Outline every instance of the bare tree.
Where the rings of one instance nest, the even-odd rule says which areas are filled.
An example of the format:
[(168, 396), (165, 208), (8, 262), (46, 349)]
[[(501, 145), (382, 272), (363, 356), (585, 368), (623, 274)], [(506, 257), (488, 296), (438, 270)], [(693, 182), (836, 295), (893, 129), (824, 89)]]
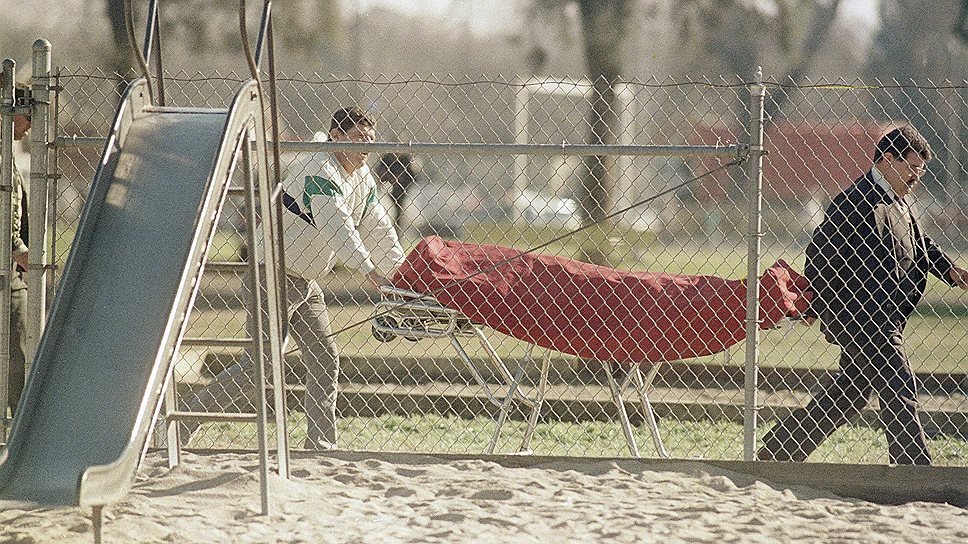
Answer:
[[(960, 182), (961, 164), (958, 155), (968, 132), (960, 123), (951, 123), (950, 118), (962, 115), (955, 105), (961, 103), (961, 98), (952, 90), (913, 87), (914, 84), (932, 86), (942, 84), (946, 80), (963, 81), (968, 75), (968, 44), (962, 34), (966, 29), (963, 18), (968, 16), (968, 0), (936, 0), (928, 10), (923, 3), (915, 0), (881, 0), (879, 7), (880, 28), (874, 39), (873, 47), (865, 69), (865, 76), (890, 85), (875, 92), (876, 103), (887, 118), (910, 121), (918, 127), (930, 142), (937, 158), (928, 165), (933, 175), (925, 176), (924, 181), (929, 189), (939, 193), (950, 184)], [(956, 21), (954, 29), (950, 21)]]
[[(749, 79), (765, 61), (765, 53), (776, 54), (779, 61), (772, 71), (780, 75), (779, 82), (801, 83), (821, 51), (835, 22), (841, 0), (779, 0), (774, 3), (775, 11), (766, 12), (760, 3), (737, 0), (675, 0), (674, 17), (681, 41), (694, 43), (707, 69), (711, 60), (723, 66), (726, 73)], [(774, 119), (782, 115), (782, 110), (790, 98), (788, 86), (774, 89), (766, 106), (768, 118)]]
[[(726, 72), (748, 78), (769, 58), (780, 60), (771, 67), (785, 83), (803, 81), (830, 35), (842, 0), (776, 0), (773, 11), (764, 10), (761, 3), (738, 0), (676, 0), (672, 10), (672, 19), (677, 28), (680, 41), (691, 45), (701, 59), (704, 71), (718, 65)], [(588, 73), (594, 84), (588, 123), (590, 129), (589, 144), (615, 144), (618, 132), (618, 110), (613, 86), (623, 70), (624, 51), (636, 14), (646, 12), (655, 3), (641, 0), (534, 0), (533, 8), (546, 17), (553, 17), (569, 5), (577, 9)], [(583, 178), (580, 195), (584, 223), (601, 221), (612, 207), (611, 197), (614, 183), (614, 160), (609, 157), (592, 157), (586, 161), (587, 173)], [(592, 235), (588, 249), (579, 257), (594, 262), (607, 262), (607, 244), (602, 236)], [(767, 107), (768, 118), (779, 117), (790, 98), (786, 87), (773, 92)], [(741, 130), (748, 126), (748, 110), (741, 108), (737, 111)], [(610, 225), (602, 225), (603, 233)]]
[(959, 13), (952, 28), (952, 32), (966, 45), (968, 45), (968, 0), (960, 0), (960, 6)]

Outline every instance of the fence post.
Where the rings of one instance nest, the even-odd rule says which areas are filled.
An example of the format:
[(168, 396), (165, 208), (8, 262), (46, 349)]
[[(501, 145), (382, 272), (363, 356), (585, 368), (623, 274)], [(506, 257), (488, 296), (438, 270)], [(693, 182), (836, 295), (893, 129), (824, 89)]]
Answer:
[(46, 320), (46, 269), (48, 261), (47, 248), (48, 196), (48, 155), (51, 55), (51, 43), (44, 39), (37, 39), (33, 45), (32, 74), (32, 97), (31, 158), (28, 219), (30, 223), (28, 244), (29, 252), (26, 326), (27, 348), (26, 356), (28, 361), (33, 360)]
[(758, 279), (762, 232), (762, 171), (765, 88), (762, 82), (762, 69), (758, 67), (754, 83), (749, 85), (750, 99), (750, 122), (749, 126), (750, 146), (750, 158), (747, 162), (749, 185), (747, 193), (749, 205), (747, 300), (745, 379), (744, 422), (744, 460), (751, 461), (755, 459), (757, 420), (759, 407), (757, 398), (759, 346), (759, 303), (758, 299), (759, 289)]
[(10, 286), (12, 266), (11, 244), (9, 236), (11, 232), (12, 210), (11, 202), (13, 175), (13, 129), (15, 98), (16, 64), (12, 59), (5, 59), (3, 63), (3, 77), (4, 83), (0, 92), (0, 234), (6, 233), (6, 238), (0, 238), (0, 416), (0, 438), (5, 441), (8, 427), (7, 412), (9, 397), (8, 385), (10, 368), (9, 345), (10, 311)]

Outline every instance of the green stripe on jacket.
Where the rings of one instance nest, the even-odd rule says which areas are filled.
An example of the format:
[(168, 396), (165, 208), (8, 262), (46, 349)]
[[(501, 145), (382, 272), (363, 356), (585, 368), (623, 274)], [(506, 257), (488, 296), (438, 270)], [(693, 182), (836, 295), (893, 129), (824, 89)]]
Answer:
[(303, 202), (306, 212), (312, 215), (311, 202), (311, 197), (315, 195), (338, 196), (342, 196), (342, 192), (336, 183), (320, 176), (306, 176), (304, 181)]

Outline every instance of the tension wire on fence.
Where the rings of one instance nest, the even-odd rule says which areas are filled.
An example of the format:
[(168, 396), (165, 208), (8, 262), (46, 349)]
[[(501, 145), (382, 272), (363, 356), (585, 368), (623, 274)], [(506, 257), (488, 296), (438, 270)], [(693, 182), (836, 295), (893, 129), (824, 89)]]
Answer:
[(364, 320), (358, 321), (330, 333), (326, 337), (331, 337), (365, 324), (375, 318), (384, 316), (394, 311), (398, 308), (431, 298), (443, 291), (480, 275), (488, 273), (510, 262), (572, 236), (589, 228), (627, 212), (671, 193), (718, 172), (743, 163), (750, 157), (747, 153), (737, 158), (657, 193), (580, 227), (562, 234), (552, 239), (513, 256), (501, 260), (489, 267), (473, 273), (463, 278), (453, 280), (416, 298), (401, 302), (371, 316)]

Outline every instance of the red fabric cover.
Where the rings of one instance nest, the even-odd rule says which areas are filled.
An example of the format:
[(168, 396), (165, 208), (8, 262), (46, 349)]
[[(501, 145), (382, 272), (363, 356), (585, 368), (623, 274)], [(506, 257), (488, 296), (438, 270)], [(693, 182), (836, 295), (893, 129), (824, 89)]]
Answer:
[[(625, 363), (656, 362), (696, 357), (720, 352), (745, 338), (746, 281), (707, 276), (623, 271), (551, 255), (527, 254), (509, 247), (461, 243), (434, 236), (423, 239), (408, 256), (393, 278), (394, 286), (432, 295), (443, 305), (458, 310), (474, 321), (521, 340), (584, 358)], [(795, 316), (806, 309), (810, 294), (805, 292), (806, 280), (780, 259), (760, 277), (760, 328), (771, 328), (784, 317)]]

